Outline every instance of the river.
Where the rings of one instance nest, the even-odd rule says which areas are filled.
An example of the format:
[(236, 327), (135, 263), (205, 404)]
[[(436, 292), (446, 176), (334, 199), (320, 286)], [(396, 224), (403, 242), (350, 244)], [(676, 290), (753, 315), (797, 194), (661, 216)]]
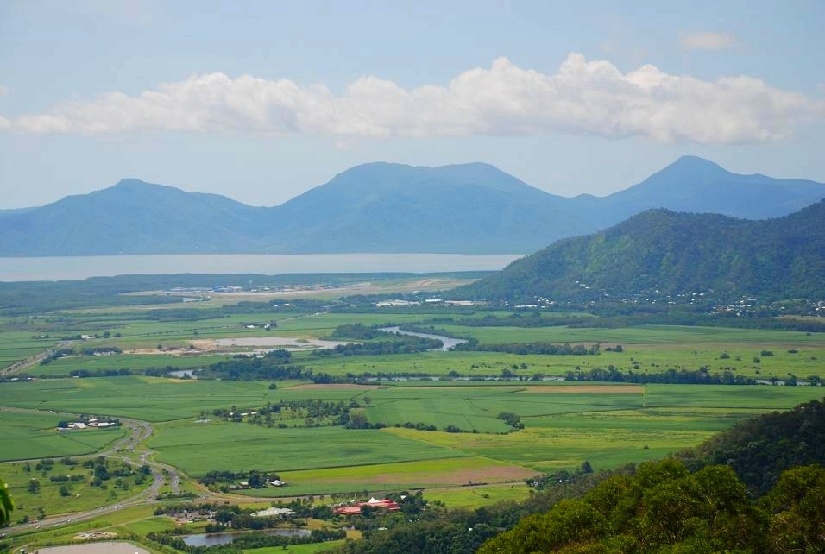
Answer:
[(521, 256), (517, 255), (410, 254), (321, 254), (315, 255), (134, 255), (47, 257), (0, 257), (0, 281), (63, 280), (74, 280), (97, 276), (110, 276), (126, 274), (256, 274), (382, 273), (428, 273), (499, 270)]
[(436, 339), (442, 341), (443, 345), (442, 350), (446, 351), (451, 349), (457, 345), (468, 342), (467, 340), (432, 334), (408, 331), (402, 331), (398, 325), (393, 327), (381, 328), (380, 331), (395, 333), (408, 336)]

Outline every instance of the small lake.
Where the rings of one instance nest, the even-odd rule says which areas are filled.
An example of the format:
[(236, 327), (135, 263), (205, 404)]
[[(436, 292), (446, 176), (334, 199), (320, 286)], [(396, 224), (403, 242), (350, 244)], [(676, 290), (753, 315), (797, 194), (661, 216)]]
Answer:
[[(200, 534), (195, 534), (182, 537), (186, 545), (191, 546), (212, 546), (230, 544), (234, 541), (234, 538), (242, 533), (211, 533), (207, 534), (204, 533)], [(264, 534), (273, 535), (278, 535), (288, 537), (306, 537), (310, 535), (311, 531), (304, 529), (275, 529), (264, 531)]]
[(172, 371), (167, 374), (175, 377), (182, 378), (187, 376), (193, 379), (197, 379), (196, 373), (202, 370), (200, 369), (188, 369)]
[(50, 257), (0, 257), (0, 281), (59, 280), (74, 280), (97, 276), (110, 276), (128, 274), (257, 274), (271, 275), (280, 274), (365, 273), (427, 273), (500, 270), (522, 255), (407, 254), (343, 254), (297, 255), (129, 255)]
[(468, 341), (464, 339), (460, 339), (449, 337), (432, 334), (423, 333), (408, 331), (402, 331), (398, 325), (394, 327), (390, 327), (378, 329), (381, 331), (396, 333), (403, 335), (410, 336), (437, 339), (443, 342), (443, 346), (441, 350), (447, 351), (450, 350), (458, 344), (467, 343)]

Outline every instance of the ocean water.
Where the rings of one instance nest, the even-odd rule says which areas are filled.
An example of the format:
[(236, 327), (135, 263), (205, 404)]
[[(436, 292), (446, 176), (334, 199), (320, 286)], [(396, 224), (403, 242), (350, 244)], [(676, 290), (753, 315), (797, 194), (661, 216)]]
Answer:
[(97, 276), (110, 276), (126, 274), (231, 274), (254, 273), (258, 274), (379, 273), (387, 272), (426, 273), (491, 270), (501, 269), (522, 255), (406, 254), (326, 254), (322, 255), (131, 255), (52, 257), (0, 257), (0, 281), (61, 280), (74, 280)]

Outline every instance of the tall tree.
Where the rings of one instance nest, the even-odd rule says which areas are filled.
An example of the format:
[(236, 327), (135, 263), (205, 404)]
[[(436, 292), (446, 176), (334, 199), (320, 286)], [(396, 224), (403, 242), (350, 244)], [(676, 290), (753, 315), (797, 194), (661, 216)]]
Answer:
[(6, 526), (10, 521), (10, 513), (14, 508), (14, 504), (9, 492), (8, 485), (0, 478), (0, 527)]

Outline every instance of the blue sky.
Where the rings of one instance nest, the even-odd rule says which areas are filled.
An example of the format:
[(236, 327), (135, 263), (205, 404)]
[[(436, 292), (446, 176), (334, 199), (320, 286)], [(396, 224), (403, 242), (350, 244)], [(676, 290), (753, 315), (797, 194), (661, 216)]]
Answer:
[(379, 160), (430, 166), (477, 161), (489, 162), (537, 187), (560, 195), (605, 194), (631, 186), (686, 153), (707, 157), (736, 172), (825, 180), (825, 1), (697, 1), (689, 3), (589, 1), (457, 1), (453, 2), (279, 1), (7, 0), (0, 8), (0, 209), (44, 204), (65, 196), (103, 188), (129, 176), (190, 190), (219, 193), (250, 204), (275, 206), (350, 167)]

